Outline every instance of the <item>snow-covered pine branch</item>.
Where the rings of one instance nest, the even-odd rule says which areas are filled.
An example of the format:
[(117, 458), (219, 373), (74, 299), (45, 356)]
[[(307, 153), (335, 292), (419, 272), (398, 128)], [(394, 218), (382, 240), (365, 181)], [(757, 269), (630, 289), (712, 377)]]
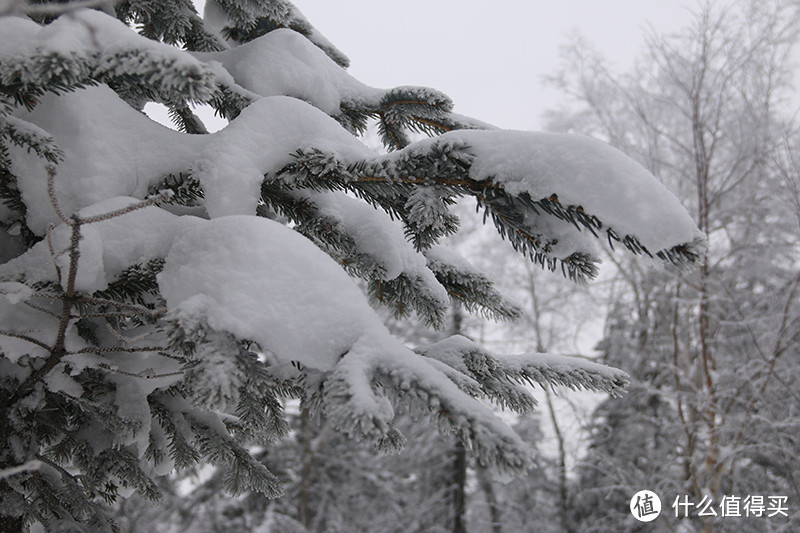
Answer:
[[(376, 89), (360, 83), (342, 69), (347, 60), (311, 26), (292, 4), (283, 0), (208, 2), (216, 18), (211, 27), (184, 0), (127, 0), (115, 5), (118, 20), (99, 10), (67, 9), (53, 20), (0, 17), (0, 340), (0, 471), (14, 473), (0, 480), (1, 518), (9, 525), (75, 523), (109, 527), (97, 503), (134, 490), (158, 499), (157, 476), (201, 462), (225, 468), (228, 490), (281, 494), (278, 479), (246, 451), (253, 442), (266, 445), (287, 433), (281, 400), (290, 396), (346, 433), (390, 451), (404, 442), (393, 423), (397, 408), (431, 415), (444, 433), (457, 435), (483, 462), (508, 473), (522, 472), (530, 463), (526, 445), (478, 397), (524, 412), (536, 405), (523, 383), (558, 384), (619, 394), (625, 374), (601, 366), (541, 355), (498, 357), (459, 337), (413, 351), (394, 338), (370, 305), (369, 298), (403, 316), (411, 309), (427, 323), (441, 327), (451, 301), (505, 319), (519, 314), (482, 273), (438, 243), (459, 228), (451, 208), (458, 196), (474, 197), (503, 237), (534, 261), (580, 281), (596, 273), (596, 241), (621, 242), (627, 249), (680, 265), (696, 261), (703, 237), (674, 197), (640, 166), (603, 144), (588, 138), (504, 131), (453, 113), (450, 98), (430, 88)], [(355, 137), (369, 118), (377, 118), (389, 155), (378, 155)], [(148, 100), (167, 104), (181, 131), (165, 129), (139, 111)], [(231, 124), (210, 135), (189, 104), (209, 103)], [(412, 131), (435, 136), (411, 144)], [(350, 275), (367, 281), (367, 297)], [(41, 459), (40, 469), (19, 469)]]

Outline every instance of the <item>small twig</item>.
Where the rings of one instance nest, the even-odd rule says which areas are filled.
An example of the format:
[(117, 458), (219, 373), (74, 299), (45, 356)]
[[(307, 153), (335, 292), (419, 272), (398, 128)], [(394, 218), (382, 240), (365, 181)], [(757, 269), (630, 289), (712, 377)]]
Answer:
[[(69, 257), (69, 268), (65, 290), (61, 299), (62, 309), (54, 343), (52, 347), (45, 345), (34, 339), (24, 339), (44, 347), (49, 351), (49, 355), (42, 366), (30, 374), (20, 385), (15, 392), (0, 401), (0, 410), (11, 405), (28, 394), (38, 382), (57, 366), (60, 361), (67, 353), (65, 345), (67, 330), (72, 316), (71, 309), (77, 299), (75, 293), (75, 285), (78, 267), (80, 234), (80, 221), (77, 216), (73, 216), (69, 223), (71, 230)], [(52, 179), (48, 178), (48, 185), (52, 185)], [(51, 186), (47, 187), (52, 190)]]
[(0, 335), (20, 339), (43, 348), (48, 351), (50, 351), (51, 347), (45, 343), (34, 338), (20, 333), (5, 331), (0, 331)]
[(106, 318), (115, 317), (130, 318), (136, 315), (132, 311), (120, 312), (116, 312), (96, 313), (74, 315), (71, 317), (77, 319), (98, 318)]
[(138, 336), (129, 338), (124, 336), (113, 328), (110, 323), (106, 322), (106, 327), (110, 333), (124, 344), (131, 344), (142, 340), (152, 335), (152, 332), (147, 332)]
[(56, 318), (60, 318), (60, 315), (51, 311), (47, 309), (31, 303), (29, 301), (25, 301), (24, 304), (33, 309), (41, 312), (47, 314)]
[(184, 363), (186, 362), (186, 358), (167, 353), (168, 352), (161, 351), (157, 353), (163, 357), (171, 359), (179, 362)]
[(106, 213), (81, 219), (81, 224), (89, 224), (109, 220), (158, 203), (169, 200), (173, 196), (173, 192), (169, 190), (165, 190), (160, 192), (156, 195), (134, 204), (129, 205), (129, 206)]
[(180, 375), (183, 375), (183, 370), (161, 374), (156, 374), (154, 370), (151, 368), (146, 369), (138, 373), (130, 372), (118, 369), (104, 363), (101, 363), (96, 366), (105, 370), (115, 373), (132, 377), (148, 379), (155, 379)]
[[(46, 239), (50, 255), (52, 261), (56, 271), (59, 284), (61, 284), (62, 280), (62, 276), (61, 269), (56, 261), (57, 257), (52, 240), (52, 231), (54, 227), (51, 223), (47, 228)], [(51, 196), (51, 202), (53, 199)]]
[(31, 298), (42, 298), (47, 299), (51, 301), (56, 301), (60, 302), (61, 298), (57, 296), (53, 295), (39, 293), (35, 293), (31, 295)]
[(39, 454), (36, 454), (35, 457), (40, 461), (57, 470), (58, 472), (74, 481), (77, 481), (76, 477), (54, 461)]
[(55, 192), (54, 182), (55, 174), (55, 167), (52, 165), (47, 165), (47, 192), (53, 208), (59, 219), (65, 224), (70, 226), (73, 224), (73, 220), (65, 216), (60, 207)]
[(163, 350), (163, 347), (89, 347), (78, 350), (64, 353), (67, 355), (90, 353), (133, 353), (156, 352)]

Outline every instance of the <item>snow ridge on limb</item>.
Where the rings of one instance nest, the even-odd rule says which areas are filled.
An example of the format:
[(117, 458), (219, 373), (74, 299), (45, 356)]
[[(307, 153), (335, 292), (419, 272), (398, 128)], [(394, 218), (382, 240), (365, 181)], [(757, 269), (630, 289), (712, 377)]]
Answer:
[(160, 35), (167, 43), (186, 35), (197, 23), (191, 12), (193, 8), (169, 2), (175, 12), (174, 26), (168, 26), (165, 20), (151, 20), (151, 12), (163, 13), (144, 0), (119, 4), (118, 13), (126, 20), (141, 21), (144, 36), (135, 34), (117, 20), (97, 11), (75, 9), (44, 27), (28, 20), (5, 18), (0, 29), (14, 45), (5, 47), (0, 59), (3, 77), (0, 81), (0, 93), (8, 103), (32, 108), (45, 91), (60, 93), (99, 83), (109, 84), (127, 101), (137, 107), (147, 101), (163, 102), (173, 110), (173, 116), (184, 131), (202, 132), (192, 128), (187, 103), (211, 103), (225, 118), (234, 118), (246, 107), (260, 97), (287, 95), (306, 101), (335, 118), (352, 133), (363, 132), (369, 118), (379, 119), (383, 140), (390, 149), (402, 148), (409, 143), (407, 132), (434, 134), (461, 128), (484, 128), (488, 125), (452, 113), (452, 101), (442, 93), (431, 88), (405, 86), (387, 90), (370, 87), (356, 80), (301, 34), (290, 29), (278, 28), (234, 49), (223, 50), (211, 43), (199, 48), (213, 51), (189, 53), (151, 39)]
[(183, 51), (135, 34), (117, 20), (97, 11), (76, 9), (43, 27), (30, 20), (8, 17), (0, 19), (0, 36), (14, 41), (8, 46), (3, 46), (0, 58), (0, 92), (17, 104), (32, 108), (44, 90), (60, 93), (100, 82), (114, 84), (129, 101), (209, 101), (217, 91), (215, 79), (209, 68)]
[[(577, 281), (595, 277), (599, 260), (593, 238), (621, 242), (630, 252), (647, 255), (678, 266), (696, 264), (704, 247), (704, 238), (677, 199), (650, 174), (631, 159), (602, 142), (586, 137), (538, 133), (495, 131), (458, 131), (415, 143), (400, 151), (382, 157), (347, 163), (319, 149), (300, 149), (294, 155), (295, 160), (277, 173), (276, 179), (292, 186), (349, 190), (391, 212), (405, 213), (406, 227), (424, 250), (436, 241), (435, 224), (415, 225), (406, 211), (395, 208), (397, 186), (436, 186), (445, 198), (463, 194), (473, 196), (504, 238), (539, 265), (554, 270), (560, 266), (565, 276)], [(578, 158), (569, 154), (585, 154)]]
[(205, 62), (218, 72), (218, 79), (228, 87), (237, 87), (236, 91), (264, 96), (287, 95), (306, 101), (334, 118), (350, 132), (356, 134), (364, 133), (369, 119), (377, 119), (381, 138), (386, 147), (393, 150), (409, 145), (409, 131), (434, 135), (457, 129), (492, 129), (491, 125), (452, 113), (453, 104), (449, 97), (437, 90), (425, 87), (403, 86), (387, 89), (370, 87), (350, 75), (300, 33), (279, 27), (259, 37), (229, 50), (207, 53), (194, 53), (195, 57)]
[(262, 187), (262, 198), (269, 207), (293, 220), (298, 225), (294, 228), (312, 240), (349, 271), (369, 281), (369, 293), (373, 300), (393, 310), (396, 316), (405, 316), (412, 308), (426, 324), (441, 328), (449, 305), (448, 294), (427, 267), (425, 258), (404, 238), (402, 228), (384, 213), (361, 201), (336, 192), (293, 191), (274, 187)]
[(241, 44), (249, 42), (275, 30), (285, 28), (290, 29), (302, 35), (327, 55), (330, 59), (343, 68), (349, 67), (349, 59), (319, 32), (310, 23), (294, 4), (286, 0), (259, 0), (251, 2), (239, 2), (228, 0), (210, 0), (206, 2), (205, 18), (231, 44)]

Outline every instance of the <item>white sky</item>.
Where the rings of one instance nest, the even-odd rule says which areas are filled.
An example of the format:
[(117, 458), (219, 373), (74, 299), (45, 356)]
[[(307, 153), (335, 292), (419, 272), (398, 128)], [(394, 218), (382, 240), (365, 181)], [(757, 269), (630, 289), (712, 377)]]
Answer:
[[(566, 43), (571, 32), (578, 31), (608, 59), (611, 65), (623, 69), (630, 66), (644, 43), (644, 33), (650, 24), (659, 33), (674, 32), (687, 23), (694, 0), (495, 0), (393, 0), (292, 0), (309, 21), (351, 60), (350, 73), (363, 82), (373, 86), (387, 88), (402, 85), (429, 86), (444, 92), (455, 101), (455, 110), (503, 128), (532, 130), (542, 128), (541, 114), (564, 102), (559, 94), (541, 83), (542, 76), (553, 73), (558, 65), (559, 47)], [(201, 15), (205, 0), (194, 0)]]
[(295, 4), (317, 28), (351, 59), (350, 73), (365, 83), (379, 87), (403, 85), (423, 85), (442, 90), (454, 100), (457, 112), (475, 117), (504, 128), (536, 129), (541, 127), (540, 114), (557, 106), (561, 99), (553, 89), (543, 87), (540, 77), (554, 72), (558, 64), (558, 52), (570, 33), (577, 30), (599, 49), (612, 64), (622, 69), (629, 67), (644, 43), (643, 34), (650, 24), (659, 32), (674, 32), (689, 21), (693, 0), (493, 0), (405, 0), (401, 2), (380, 0), (294, 0)]

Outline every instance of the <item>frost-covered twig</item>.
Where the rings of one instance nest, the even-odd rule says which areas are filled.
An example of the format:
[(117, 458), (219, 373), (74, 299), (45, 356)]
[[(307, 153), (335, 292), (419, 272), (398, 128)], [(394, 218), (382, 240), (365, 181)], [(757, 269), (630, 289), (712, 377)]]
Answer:
[(147, 332), (142, 334), (135, 337), (126, 337), (120, 333), (110, 324), (107, 321), (105, 324), (108, 331), (117, 339), (124, 344), (130, 344), (138, 342), (147, 338), (151, 336), (153, 332)]
[(62, 211), (55, 193), (55, 176), (56, 174), (54, 165), (48, 165), (47, 170), (47, 191), (52, 206), (60, 221), (68, 226), (72, 224), (72, 222)]
[(59, 316), (58, 314), (51, 311), (50, 310), (32, 303), (26, 300), (23, 304), (35, 310), (49, 315), (58, 318)]
[(49, 351), (52, 348), (45, 343), (36, 339), (20, 333), (7, 331), (0, 331), (0, 335), (6, 336), (8, 337), (17, 338), (36, 345), (41, 347)]
[(170, 190), (164, 190), (151, 197), (144, 200), (113, 211), (90, 217), (80, 219), (81, 224), (90, 224), (105, 221), (131, 213), (140, 209), (154, 205), (158, 203), (167, 201), (175, 194)]

